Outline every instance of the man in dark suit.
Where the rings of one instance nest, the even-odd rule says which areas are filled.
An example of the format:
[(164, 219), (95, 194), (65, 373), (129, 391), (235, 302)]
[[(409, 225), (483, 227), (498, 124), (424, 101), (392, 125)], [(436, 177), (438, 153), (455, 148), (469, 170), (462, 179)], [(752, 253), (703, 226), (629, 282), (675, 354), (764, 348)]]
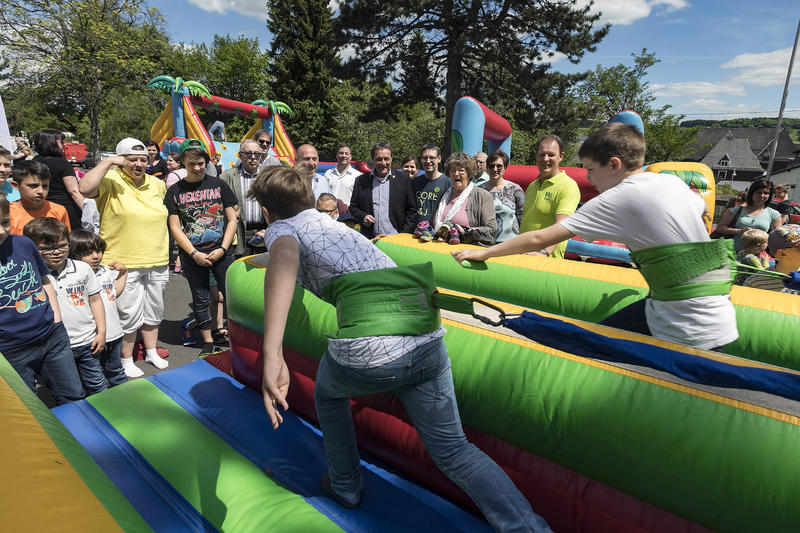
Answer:
[(416, 203), (411, 181), (405, 173), (392, 171), (392, 153), (390, 145), (385, 142), (378, 142), (372, 147), (371, 154), (373, 170), (356, 178), (350, 203), (349, 212), (361, 227), (362, 234), (369, 238), (382, 234), (389, 235), (413, 230), (416, 211)]

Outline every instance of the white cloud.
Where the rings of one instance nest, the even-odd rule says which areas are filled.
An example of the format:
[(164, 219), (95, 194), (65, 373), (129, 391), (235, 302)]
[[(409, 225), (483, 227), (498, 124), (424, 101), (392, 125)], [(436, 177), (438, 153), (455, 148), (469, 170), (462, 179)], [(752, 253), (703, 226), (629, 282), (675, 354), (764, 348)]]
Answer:
[(747, 92), (741, 84), (733, 81), (716, 82), (698, 81), (690, 82), (678, 82), (663, 84), (655, 84), (650, 87), (657, 97), (664, 98), (699, 97), (706, 98), (710, 98), (720, 95), (746, 96)]
[(189, 0), (190, 3), (205, 11), (224, 14), (230, 11), (234, 11), (244, 15), (257, 17), (265, 19), (267, 14), (266, 3), (264, 0)]
[(659, 11), (666, 13), (685, 8), (689, 6), (688, 0), (595, 0), (591, 11), (595, 13), (600, 12), (601, 14), (600, 22), (621, 25), (629, 25), (640, 19), (650, 16), (654, 9), (660, 8)]
[[(721, 65), (722, 69), (730, 69), (738, 71), (732, 77), (742, 84), (749, 84), (763, 87), (781, 85), (785, 83), (786, 75), (791, 54), (791, 47), (768, 52), (760, 53), (747, 53), (738, 55), (731, 60)], [(797, 74), (800, 64), (800, 57), (796, 57), (793, 69), (793, 84), (800, 84), (800, 78)]]

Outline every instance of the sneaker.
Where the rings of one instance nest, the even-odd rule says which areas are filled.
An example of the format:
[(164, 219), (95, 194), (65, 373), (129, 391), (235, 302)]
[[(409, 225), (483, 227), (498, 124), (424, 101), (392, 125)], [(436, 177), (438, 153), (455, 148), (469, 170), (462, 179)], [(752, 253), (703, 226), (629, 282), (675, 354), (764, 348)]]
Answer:
[(414, 237), (417, 238), (421, 238), (422, 235), (425, 231), (430, 229), (430, 225), (429, 221), (425, 220), (419, 222), (414, 232)]
[(421, 242), (429, 242), (433, 240), (434, 234), (431, 228), (427, 227), (421, 234), (419, 238)]
[(320, 481), (320, 487), (324, 493), (336, 501), (338, 504), (347, 509), (356, 509), (360, 504), (360, 498), (354, 503), (348, 502), (338, 495), (332, 488), (328, 471), (322, 477)]
[(452, 227), (449, 232), (447, 240), (448, 244), (455, 245), (460, 244), (460, 239), (459, 232), (457, 227)]
[(198, 355), (199, 358), (205, 357), (209, 355), (212, 355), (219, 352), (215, 351), (216, 348), (213, 342), (208, 342), (204, 343)]

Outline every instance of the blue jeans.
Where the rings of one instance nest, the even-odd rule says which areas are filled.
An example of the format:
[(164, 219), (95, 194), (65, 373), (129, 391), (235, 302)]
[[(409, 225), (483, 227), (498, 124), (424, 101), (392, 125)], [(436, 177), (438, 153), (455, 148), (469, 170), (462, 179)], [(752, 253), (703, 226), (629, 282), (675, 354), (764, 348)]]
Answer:
[(91, 344), (87, 344), (81, 346), (73, 347), (72, 350), (82, 383), (87, 396), (95, 394), (108, 389), (109, 385), (103, 372), (103, 368), (100, 362), (100, 356), (102, 352), (98, 354), (92, 354)]
[(35, 375), (39, 374), (44, 378), (52, 392), (55, 401), (59, 404), (83, 399), (85, 395), (71, 349), (67, 332), (63, 324), (59, 322), (55, 324), (49, 333), (33, 342), (20, 346), (4, 349), (3, 354), (31, 390), (35, 391)]
[(491, 525), (498, 531), (550, 531), (545, 521), (533, 512), (529, 504), (502, 469), (484, 453), (467, 441), (462, 428), (455, 396), (448, 354), (443, 340), (439, 339), (426, 344), (391, 362), (376, 368), (359, 369), (342, 366), (335, 362), (326, 350), (316, 375), (315, 402), (328, 460), (331, 485), (337, 494), (347, 502), (358, 502), (363, 486), (349, 397), (395, 390), (427, 450), (438, 467), (473, 499)]
[(120, 338), (106, 343), (104, 350), (100, 355), (100, 362), (109, 387), (113, 387), (129, 381), (121, 365), (121, 352), (122, 336)]
[(211, 330), (210, 298), (209, 294), (210, 286), (210, 272), (214, 275), (218, 288), (225, 296), (225, 281), (227, 269), (235, 259), (231, 250), (210, 267), (204, 267), (197, 264), (192, 257), (181, 250), (180, 253), (182, 270), (189, 284), (192, 297), (192, 306), (199, 329)]

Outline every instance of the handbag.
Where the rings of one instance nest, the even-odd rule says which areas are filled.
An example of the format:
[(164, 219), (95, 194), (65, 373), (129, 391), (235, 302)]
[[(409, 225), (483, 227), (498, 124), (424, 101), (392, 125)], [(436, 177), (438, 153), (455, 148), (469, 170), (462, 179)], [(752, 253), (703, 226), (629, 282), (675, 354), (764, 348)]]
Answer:
[[(710, 235), (710, 239), (717, 239), (721, 238), (732, 239), (736, 236), (732, 235), (724, 235), (720, 233), (715, 229)], [(739, 206), (739, 209), (732, 221), (729, 225), (729, 227), (734, 227), (736, 223), (744, 208), (744, 206)]]

